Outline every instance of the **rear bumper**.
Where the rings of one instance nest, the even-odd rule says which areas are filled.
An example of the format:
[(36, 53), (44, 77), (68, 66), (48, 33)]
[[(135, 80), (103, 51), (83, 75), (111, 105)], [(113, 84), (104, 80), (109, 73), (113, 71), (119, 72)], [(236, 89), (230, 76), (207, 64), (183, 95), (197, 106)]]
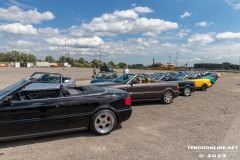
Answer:
[(129, 108), (120, 110), (117, 110), (116, 113), (118, 120), (119, 124), (120, 123), (127, 120), (131, 117), (132, 112), (132, 108), (130, 106)]
[(180, 91), (173, 91), (173, 95), (174, 93), (173, 98), (174, 98), (178, 97), (180, 93)]
[(192, 90), (190, 91), (195, 92), (196, 91), (196, 87), (194, 87), (190, 89)]

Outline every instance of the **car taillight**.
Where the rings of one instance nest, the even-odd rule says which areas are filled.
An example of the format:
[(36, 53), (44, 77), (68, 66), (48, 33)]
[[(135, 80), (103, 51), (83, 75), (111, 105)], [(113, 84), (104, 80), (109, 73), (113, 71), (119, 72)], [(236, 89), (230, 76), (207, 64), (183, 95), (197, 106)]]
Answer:
[(180, 88), (178, 84), (176, 87), (179, 91), (179, 87)]
[(194, 81), (194, 87), (196, 87), (196, 83)]
[(125, 97), (125, 104), (126, 106), (130, 106), (131, 104), (131, 97), (127, 97), (126, 99)]

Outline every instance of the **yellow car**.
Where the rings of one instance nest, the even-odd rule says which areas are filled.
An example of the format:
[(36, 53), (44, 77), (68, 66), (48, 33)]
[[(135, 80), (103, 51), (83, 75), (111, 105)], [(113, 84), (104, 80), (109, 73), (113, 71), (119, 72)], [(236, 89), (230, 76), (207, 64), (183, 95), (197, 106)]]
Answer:
[(212, 86), (210, 79), (188, 79), (188, 81), (192, 81), (195, 82), (196, 88), (197, 89), (199, 89), (203, 91), (204, 91), (208, 90), (206, 89)]

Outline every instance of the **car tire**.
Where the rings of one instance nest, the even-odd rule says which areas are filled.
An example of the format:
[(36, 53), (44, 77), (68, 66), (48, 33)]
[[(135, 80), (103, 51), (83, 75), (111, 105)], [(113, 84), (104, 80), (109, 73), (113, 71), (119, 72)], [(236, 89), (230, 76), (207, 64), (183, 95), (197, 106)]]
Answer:
[(208, 86), (206, 85), (208, 84), (203, 84), (201, 87), (202, 92), (203, 91), (207, 91)]
[(173, 99), (173, 92), (168, 90), (169, 91), (165, 91), (162, 98), (162, 103), (167, 104), (168, 104), (172, 103)]
[(92, 117), (92, 118), (90, 122), (90, 127), (93, 133), (100, 135), (105, 135), (110, 133), (114, 128), (116, 126), (117, 120), (116, 116), (111, 110), (105, 109), (106, 110), (101, 110), (95, 113)]
[(189, 87), (185, 87), (183, 91), (183, 95), (186, 96), (190, 96), (191, 94), (191, 88)]

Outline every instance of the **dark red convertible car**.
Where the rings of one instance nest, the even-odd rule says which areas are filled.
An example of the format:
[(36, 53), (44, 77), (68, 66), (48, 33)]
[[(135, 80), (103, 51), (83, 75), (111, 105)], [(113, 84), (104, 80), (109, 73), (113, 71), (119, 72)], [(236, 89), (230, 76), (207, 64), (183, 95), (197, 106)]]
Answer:
[(104, 82), (93, 84), (94, 85), (102, 87), (112, 87), (128, 91), (133, 101), (158, 100), (159, 98), (163, 103), (168, 104), (170, 104), (173, 100), (173, 98), (175, 98), (180, 95), (179, 94), (179, 85), (176, 83), (168, 83), (163, 81), (159, 82), (153, 82), (149, 81), (149, 78), (147, 74), (144, 74), (141, 73), (137, 74), (129, 74), (120, 76), (111, 82)]

